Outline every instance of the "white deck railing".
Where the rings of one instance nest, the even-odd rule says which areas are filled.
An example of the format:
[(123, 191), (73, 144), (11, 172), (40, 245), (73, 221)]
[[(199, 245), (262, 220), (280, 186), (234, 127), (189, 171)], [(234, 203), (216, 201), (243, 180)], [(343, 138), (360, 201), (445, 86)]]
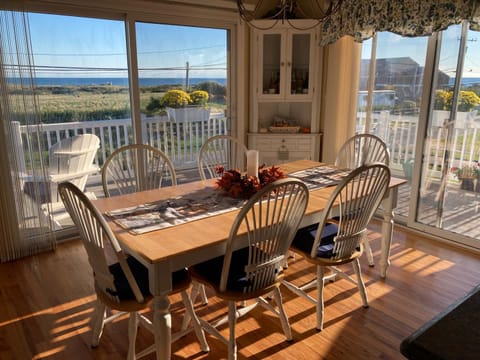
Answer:
[[(456, 166), (480, 160), (480, 118), (475, 111), (458, 113), (454, 126), (444, 126), (448, 122), (449, 112), (443, 111), (434, 111), (427, 136), (426, 147), (422, 155), (429, 165), (429, 176), (440, 178), (443, 169), (446, 152), (450, 151), (450, 166)], [(372, 115), (372, 132), (386, 141), (390, 154), (390, 168), (403, 172), (403, 163), (414, 158), (418, 121), (418, 115), (395, 115), (386, 110)], [(452, 131), (451, 143), (446, 145), (447, 131)], [(365, 113), (357, 113), (357, 119), (365, 119)]]
[[(186, 168), (195, 167), (199, 150), (203, 143), (211, 136), (228, 133), (226, 118), (223, 113), (212, 113), (208, 120), (181, 122), (169, 121), (168, 116), (142, 117), (142, 137), (147, 143), (164, 151), (177, 168)], [(100, 148), (94, 161), (98, 166), (102, 165), (111, 152), (120, 147), (133, 142), (133, 135), (132, 122), (130, 118), (119, 119), (63, 123), (45, 124), (41, 126), (47, 148), (64, 138), (84, 133), (91, 133), (97, 135), (100, 139)], [(36, 132), (37, 128), (17, 125), (19, 136), (17, 138), (21, 139), (21, 135), (30, 132)]]
[[(211, 114), (208, 120), (181, 122), (169, 121), (167, 116), (146, 117), (142, 118), (142, 138), (152, 145), (164, 151), (179, 169), (195, 168), (199, 149), (208, 137), (220, 134), (228, 134), (226, 118), (223, 113)], [(445, 145), (447, 129), (443, 124), (448, 117), (448, 113), (436, 110), (430, 130), (426, 148), (421, 156), (427, 156), (430, 169), (430, 175), (439, 177), (444, 165), (445, 152), (450, 151), (452, 161), (450, 166), (457, 166), (462, 163), (469, 163), (479, 160), (480, 152), (480, 118), (476, 116), (476, 112), (466, 113), (459, 113), (454, 127), (450, 129), (453, 133), (450, 147)], [(95, 162), (100, 167), (112, 151), (133, 141), (133, 133), (131, 119), (121, 119), (47, 124), (41, 125), (48, 148), (59, 140), (68, 137), (81, 133), (93, 133), (100, 137), (100, 149), (97, 154)], [(418, 122), (418, 116), (410, 115), (395, 115), (387, 111), (373, 114), (373, 133), (386, 140), (390, 152), (392, 169), (402, 173), (403, 163), (414, 158), (415, 146)], [(37, 130), (30, 127), (16, 125), (19, 131), (18, 139), (22, 139), (20, 135)], [(365, 119), (365, 113), (357, 113), (358, 119)]]

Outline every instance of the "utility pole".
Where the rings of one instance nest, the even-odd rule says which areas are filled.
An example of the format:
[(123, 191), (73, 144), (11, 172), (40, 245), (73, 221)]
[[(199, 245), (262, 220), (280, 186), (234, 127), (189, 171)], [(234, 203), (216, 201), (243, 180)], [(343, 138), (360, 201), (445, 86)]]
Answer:
[(189, 63), (187, 60), (186, 65), (186, 91), (189, 91), (190, 90), (189, 79)]

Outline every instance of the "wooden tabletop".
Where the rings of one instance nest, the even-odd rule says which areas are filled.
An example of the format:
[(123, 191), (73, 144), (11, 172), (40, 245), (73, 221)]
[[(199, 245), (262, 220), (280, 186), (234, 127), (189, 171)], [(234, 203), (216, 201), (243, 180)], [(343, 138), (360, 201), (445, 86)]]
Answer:
[[(219, 250), (225, 243), (238, 210), (229, 212), (138, 235), (133, 235), (109, 219), (109, 224), (120, 242), (130, 252), (143, 259), (146, 264), (172, 260), (177, 257), (183, 257), (183, 263), (192, 251), (209, 251), (214, 249)], [(172, 198), (208, 187), (214, 186), (215, 179), (193, 182), (180, 185), (136, 193), (94, 200), (93, 202), (102, 213), (112, 210)], [(330, 187), (311, 191), (309, 203), (305, 214), (306, 218), (315, 217), (325, 206), (327, 200), (334, 187)], [(289, 173), (326, 164), (308, 160), (300, 160), (281, 165), (281, 169)], [(406, 181), (399, 179), (392, 179), (391, 186), (398, 186)], [(196, 260), (192, 259), (192, 265)]]

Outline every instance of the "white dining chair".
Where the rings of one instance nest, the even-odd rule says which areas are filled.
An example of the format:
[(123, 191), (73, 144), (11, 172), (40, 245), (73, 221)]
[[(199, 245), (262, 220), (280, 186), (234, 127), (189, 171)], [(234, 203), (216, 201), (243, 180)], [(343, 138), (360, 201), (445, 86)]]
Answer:
[[(390, 170), (385, 164), (376, 163), (368, 165), (362, 165), (354, 170), (338, 185), (330, 196), (324, 209), (321, 214), (319, 223), (299, 230), (292, 243), (290, 250), (298, 254), (316, 267), (314, 279), (306, 284), (298, 285), (287, 277), (281, 282), (291, 291), (316, 305), (316, 330), (323, 330), (324, 308), (323, 290), (326, 281), (337, 276), (347, 279), (357, 285), (362, 297), (363, 307), (368, 307), (368, 302), (366, 290), (361, 274), (359, 258), (362, 254), (365, 241), (368, 231), (367, 227), (373, 215), (387, 191), (390, 180)], [(341, 270), (340, 266), (352, 262), (357, 281)], [(317, 298), (310, 296), (309, 288), (317, 287)], [(331, 274), (327, 274), (326, 268), (332, 270)]]
[[(287, 340), (292, 340), (290, 325), (283, 307), (281, 294), (279, 288), (283, 272), (283, 266), (290, 244), (303, 216), (308, 202), (309, 194), (306, 185), (300, 180), (286, 178), (271, 183), (254, 195), (242, 208), (234, 220), (226, 246), (226, 254), (188, 268), (194, 284), (199, 283), (212, 289), (217, 297), (228, 302), (228, 314), (217, 322), (210, 323), (200, 319), (202, 325), (208, 333), (218, 338), (228, 346), (228, 359), (232, 360), (237, 358), (237, 347), (235, 335), (236, 320), (260, 305), (280, 318), (282, 327)], [(229, 323), (229, 337), (224, 337), (218, 329), (225, 323)], [(253, 303), (237, 308), (237, 302), (243, 302), (254, 299)], [(264, 296), (272, 294), (276, 307), (267, 301)]]
[[(149, 308), (153, 298), (149, 290), (149, 282), (148, 269), (133, 257), (126, 255), (121, 248), (115, 236), (103, 216), (82, 191), (72, 183), (65, 182), (58, 184), (58, 192), (77, 228), (86, 251), (93, 276), (93, 283), (96, 295), (95, 308), (93, 319), (93, 328), (92, 347), (98, 346), (105, 324), (110, 323), (124, 313), (129, 313), (128, 336), (128, 350), (127, 359), (132, 360), (145, 356), (155, 350), (155, 344), (136, 354), (135, 349), (135, 343), (138, 324), (142, 325), (153, 333), (155, 331), (152, 322), (139, 312)], [(171, 294), (180, 293), (188, 316), (192, 321), (194, 329), (203, 351), (208, 352), (209, 348), (199, 321), (194, 311), (192, 303), (186, 291), (190, 286), (191, 280), (186, 269), (182, 269), (172, 274), (172, 290)], [(192, 328), (183, 330), (172, 335), (172, 342), (189, 333)], [(120, 311), (108, 317), (106, 313), (111, 310)]]
[(208, 138), (199, 151), (198, 166), (199, 174), (202, 180), (211, 179), (217, 177), (216, 168), (219, 165), (223, 166), (226, 170), (235, 169), (242, 171), (246, 169), (246, 159), (247, 147), (241, 143), (239, 139), (229, 135), (219, 135)]
[[(338, 153), (335, 161), (335, 165), (342, 168), (350, 169), (354, 169), (362, 165), (371, 164), (377, 162), (379, 162), (389, 166), (390, 156), (388, 148), (385, 142), (379, 137), (375, 135), (367, 133), (363, 133), (354, 135), (343, 144)], [(365, 239), (365, 253), (370, 267), (374, 265), (373, 253), (370, 245), (367, 239)]]
[(175, 168), (168, 156), (160, 150), (152, 146), (145, 144), (129, 144), (116, 149), (106, 160), (101, 170), (103, 189), (106, 197), (154, 189), (177, 184)]

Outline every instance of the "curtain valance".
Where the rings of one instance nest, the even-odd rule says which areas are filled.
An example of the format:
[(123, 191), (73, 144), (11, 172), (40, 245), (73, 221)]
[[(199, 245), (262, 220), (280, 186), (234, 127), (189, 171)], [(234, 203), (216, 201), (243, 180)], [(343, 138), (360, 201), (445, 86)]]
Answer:
[(388, 31), (404, 36), (425, 36), (444, 29), (453, 24), (457, 24), (464, 20), (469, 20), (471, 30), (480, 30), (480, 0), (404, 0), (400, 1), (372, 0), (344, 0), (338, 10), (328, 16), (321, 24), (321, 45), (329, 44), (346, 35), (352, 36), (356, 41), (360, 42), (373, 36), (375, 32)]

